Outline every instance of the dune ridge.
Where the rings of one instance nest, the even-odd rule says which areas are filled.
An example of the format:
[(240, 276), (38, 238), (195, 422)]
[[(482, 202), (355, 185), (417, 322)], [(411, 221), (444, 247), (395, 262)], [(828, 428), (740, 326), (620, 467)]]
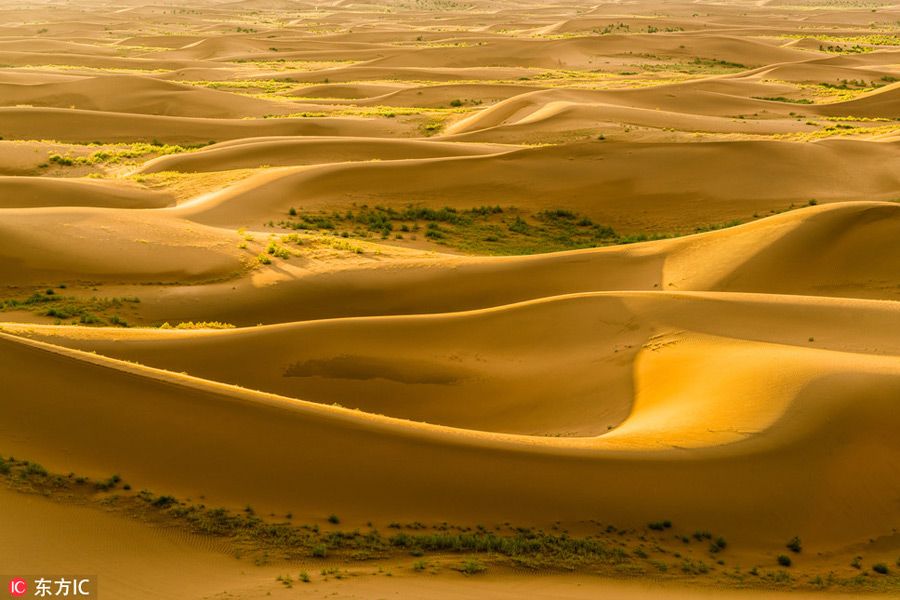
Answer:
[(94, 572), (105, 596), (124, 600), (287, 597), (570, 598), (677, 598), (892, 597), (897, 594), (900, 394), (900, 51), (898, 6), (825, 1), (533, 3), (523, 0), (407, 1), (202, 0), (179, 6), (120, 0), (69, 5), (0, 0), (0, 562), (19, 574)]

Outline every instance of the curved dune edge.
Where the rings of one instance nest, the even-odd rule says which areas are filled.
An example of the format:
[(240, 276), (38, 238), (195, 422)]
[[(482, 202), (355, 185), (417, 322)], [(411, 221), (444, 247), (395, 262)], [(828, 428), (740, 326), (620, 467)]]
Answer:
[[(205, 494), (208, 501), (306, 515), (340, 511), (348, 522), (400, 518), (442, 522), (512, 521), (540, 524), (555, 518), (586, 519), (602, 514), (606, 522), (645, 524), (650, 515), (663, 514), (690, 527), (708, 527), (759, 544), (798, 533), (813, 542), (834, 548), (866, 536), (883, 535), (884, 521), (878, 516), (892, 504), (898, 478), (886, 477), (880, 464), (890, 464), (897, 451), (889, 442), (898, 423), (890, 410), (900, 386), (896, 357), (867, 359), (864, 366), (841, 356), (842, 370), (808, 382), (779, 423), (745, 441), (720, 446), (633, 451), (578, 447), (578, 440), (538, 440), (454, 430), (351, 413), (181, 376), (5, 336), (7, 412), (17, 429), (6, 451), (44, 463), (48, 468), (93, 474), (120, 472), (139, 485), (188, 497)], [(648, 391), (648, 424), (658, 423), (661, 395)], [(845, 514), (835, 508), (852, 498), (873, 509)], [(391, 489), (412, 477), (419, 483), (399, 499)], [(353, 500), (362, 489), (368, 495), (365, 509)], [(761, 503), (771, 507), (766, 512), (747, 508)], [(307, 480), (320, 483), (310, 496)], [(823, 517), (833, 525), (826, 531), (819, 526)], [(829, 353), (813, 351), (810, 358), (818, 360)], [(467, 465), (457, 470), (436, 467), (442, 465)], [(734, 441), (734, 431), (724, 431), (724, 439)]]
[(210, 172), (244, 168), (254, 168), (262, 166), (281, 167), (378, 160), (403, 160), (457, 156), (497, 154), (514, 150), (507, 147), (453, 142), (350, 137), (344, 138), (317, 137), (311, 139), (274, 137), (270, 138), (252, 138), (216, 144), (194, 153), (159, 157), (149, 161), (133, 172), (146, 174), (164, 171), (197, 172)]
[(113, 181), (67, 180), (32, 177), (0, 177), (0, 209), (20, 209), (58, 207), (83, 207), (137, 209), (160, 209), (175, 205), (175, 200), (169, 193), (148, 190), (123, 182)]
[[(773, 424), (802, 389), (827, 372), (867, 371), (866, 365), (900, 353), (894, 338), (896, 313), (894, 303), (745, 294), (608, 292), (562, 296), (455, 314), (344, 319), (216, 331), (89, 329), (65, 327), (6, 326), (8, 330), (50, 343), (259, 390), (324, 405), (339, 402), (357, 410), (483, 432), (529, 434), (532, 442), (546, 444), (548, 439), (532, 436), (563, 435), (552, 444), (611, 449), (717, 446), (746, 437), (728, 432), (759, 432)], [(661, 425), (648, 420), (644, 406), (670, 415), (676, 406), (700, 406), (688, 418), (668, 419)], [(867, 324), (873, 333), (849, 336), (849, 321)], [(746, 398), (747, 407), (725, 408), (726, 397)], [(704, 370), (723, 375), (718, 384), (701, 375)], [(424, 357), (417, 340), (432, 340)], [(515, 356), (506, 351), (509, 346), (527, 349)], [(494, 399), (488, 408), (476, 400), (485, 397)], [(820, 337), (817, 343), (805, 339), (811, 331)], [(664, 393), (657, 391), (662, 382), (671, 382)], [(670, 362), (685, 368), (665, 367)], [(732, 360), (738, 367), (724, 368)]]
[[(721, 446), (757, 435), (777, 424), (804, 389), (822, 377), (844, 373), (879, 374), (900, 372), (895, 356), (821, 349), (677, 331), (663, 321), (642, 336), (647, 340), (634, 355), (635, 397), (631, 413), (618, 428), (605, 435), (573, 438), (546, 438), (481, 431), (403, 420), (316, 403), (147, 366), (45, 342), (17, 337), (12, 340), (71, 358), (198, 390), (210, 390), (248, 402), (283, 408), (289, 407), (371, 421), (380, 425), (412, 429), (421, 432), (547, 447), (604, 450), (664, 450)], [(523, 323), (552, 316), (534, 312), (559, 304), (570, 306), (572, 320), (596, 303), (615, 299), (669, 303), (702, 301), (707, 294), (632, 294), (599, 293), (568, 295), (458, 314), (344, 319), (305, 324), (301, 328), (321, 326), (321, 338), (355, 339), (354, 325), (388, 324), (392, 331), (403, 331), (406, 325), (451, 322), (448, 326), (476, 331), (510, 311), (526, 311)], [(296, 329), (296, 323), (269, 327), (208, 332), (157, 331), (112, 333), (120, 346), (129, 337), (175, 340), (164, 352), (178, 352), (178, 342), (198, 338), (246, 338), (248, 333)], [(71, 328), (13, 326), (10, 331), (66, 342), (59, 336)], [(881, 318), (889, 320), (895, 311), (892, 303), (858, 301), (850, 303), (863, 311), (882, 310)], [(847, 309), (847, 301), (797, 298), (797, 306)], [(107, 330), (74, 330), (75, 338), (101, 339)], [(725, 302), (758, 300), (751, 295), (715, 294)], [(879, 336), (883, 343), (891, 335), (890, 328)], [(188, 347), (183, 351), (204, 354), (202, 349)], [(329, 331), (330, 325), (344, 326), (344, 330)], [(702, 372), (718, 373), (718, 377), (704, 377)], [(179, 365), (176, 353), (168, 362)], [(263, 337), (263, 345), (277, 342)], [(764, 296), (765, 300), (775, 305), (777, 301)]]
[(321, 136), (386, 137), (396, 133), (400, 127), (395, 124), (384, 124), (362, 118), (348, 117), (330, 117), (259, 119), (232, 119), (122, 113), (86, 110), (31, 107), (0, 107), (0, 117), (4, 122), (4, 132), (7, 137), (17, 139), (53, 139), (63, 142), (80, 143), (86, 140), (106, 142), (123, 142), (127, 143), (159, 141), (172, 144), (205, 144), (210, 142), (271, 135), (278, 136)]
[[(636, 244), (522, 257), (457, 257), (378, 245), (364, 254), (300, 257), (247, 271), (247, 261), (264, 249), (265, 238), (258, 248), (239, 249), (240, 238), (235, 232), (202, 226), (172, 217), (173, 209), (157, 211), (65, 209), (64, 221), (72, 225), (57, 233), (47, 225), (55, 216), (48, 210), (3, 210), (1, 252), (5, 258), (0, 269), (8, 283), (45, 286), (86, 279), (111, 283), (181, 281), (181, 285), (130, 287), (111, 295), (139, 295), (144, 323), (206, 320), (244, 325), (354, 316), (455, 312), (562, 294), (610, 290), (747, 292), (895, 300), (900, 290), (892, 281), (900, 229), (900, 207), (893, 203), (858, 202), (816, 206), (777, 215), (740, 226), (685, 237)], [(205, 241), (203, 247), (181, 247), (196, 242), (198, 232)], [(181, 251), (191, 251), (193, 264), (185, 265)], [(385, 265), (375, 250), (380, 249), (393, 260)], [(166, 242), (153, 250), (141, 240)], [(192, 287), (186, 281), (220, 281)], [(86, 235), (97, 238), (90, 245), (81, 241)]]
[[(252, 225), (286, 215), (290, 207), (312, 212), (353, 208), (343, 190), (352, 188), (356, 202), (400, 208), (421, 203), (433, 208), (451, 206), (460, 209), (496, 204), (498, 188), (517, 208), (531, 212), (559, 208), (573, 210), (619, 230), (663, 231), (692, 230), (698, 223), (715, 224), (785, 209), (798, 198), (813, 198), (820, 202), (865, 202), (893, 200), (900, 178), (895, 167), (900, 161), (891, 146), (860, 141), (828, 141), (804, 144), (780, 141), (745, 141), (686, 144), (673, 143), (608, 145), (598, 141), (487, 154), (281, 168), (260, 174), (171, 210), (174, 214), (208, 225), (230, 228)], [(851, 161), (865, 160), (851, 168)], [(590, 162), (587, 170), (580, 161)]]

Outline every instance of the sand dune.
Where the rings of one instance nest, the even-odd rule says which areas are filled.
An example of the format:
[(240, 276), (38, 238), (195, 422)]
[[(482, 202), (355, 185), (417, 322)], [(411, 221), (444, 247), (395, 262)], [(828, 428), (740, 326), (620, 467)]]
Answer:
[(45, 108), (0, 108), (3, 135), (8, 139), (55, 139), (61, 141), (88, 143), (92, 141), (115, 142), (157, 141), (173, 144), (197, 144), (248, 137), (296, 135), (300, 136), (319, 135), (324, 136), (345, 135), (371, 137), (384, 137), (404, 130), (403, 125), (396, 123), (383, 123), (357, 118), (316, 118), (240, 119), (215, 119), (152, 115), (135, 115), (97, 111), (87, 111)]
[(32, 39), (27, 38), (12, 40), (0, 40), (0, 48), (3, 52), (66, 53), (106, 56), (115, 56), (115, 50), (97, 45), (81, 44), (61, 40), (45, 39)]
[[(826, 82), (831, 83), (836, 83), (843, 79), (855, 80), (859, 79), (879, 83), (885, 72), (876, 68), (867, 68), (860, 66), (828, 65), (828, 58), (799, 63), (787, 63), (763, 67), (741, 75), (769, 78), (794, 82), (814, 84)], [(818, 48), (819, 42), (814, 42)]]
[(167, 193), (150, 191), (116, 182), (83, 181), (21, 177), (0, 177), (0, 210), (15, 208), (62, 207), (154, 208), (162, 208), (174, 204), (174, 199)]
[(310, 71), (298, 71), (268, 72), (255, 76), (256, 79), (289, 79), (296, 82), (315, 84), (334, 82), (381, 81), (402, 80), (413, 82), (443, 82), (481, 80), (515, 79), (537, 75), (540, 71), (536, 69), (527, 69), (503, 67), (441, 68), (431, 67), (387, 67), (362, 64), (335, 67)]
[(134, 76), (105, 76), (64, 82), (26, 85), (0, 84), (0, 104), (11, 106), (25, 105), (98, 111), (193, 117), (216, 118), (257, 117), (269, 114), (289, 114), (294, 109), (288, 104), (228, 94), (214, 90)]
[[(285, 214), (292, 205), (308, 210), (350, 209), (350, 202), (404, 206), (411, 203), (462, 208), (493, 204), (514, 205), (533, 212), (557, 208), (575, 210), (622, 231), (654, 226), (666, 231), (698, 223), (715, 224), (786, 208), (799, 197), (821, 201), (893, 199), (900, 175), (884, 166), (898, 160), (891, 146), (848, 141), (828, 141), (812, 144), (777, 142), (731, 142), (686, 145), (674, 144), (610, 145), (595, 141), (566, 147), (525, 150), (500, 155), (338, 165), (263, 174), (175, 210), (182, 216), (208, 225), (233, 228), (265, 222)], [(849, 155), (871, 157), (864, 162), (848, 164)], [(590, 170), (573, 160), (590, 161)], [(342, 186), (351, 186), (353, 193), (346, 193)], [(704, 176), (714, 168), (715, 177)], [(621, 210), (627, 201), (630, 211)]]
[(368, 98), (382, 96), (406, 87), (406, 86), (367, 84), (353, 84), (349, 85), (333, 84), (326, 84), (324, 85), (315, 85), (302, 87), (291, 91), (290, 95), (309, 98), (350, 99)]
[(532, 88), (517, 85), (463, 84), (432, 85), (424, 89), (409, 89), (401, 90), (363, 100), (359, 104), (365, 105), (410, 106), (435, 107), (445, 108), (451, 106), (452, 100), (460, 100), (469, 105), (472, 101), (485, 102), (495, 102), (526, 93)]
[[(5, 282), (32, 285), (39, 282), (55, 282), (61, 280), (95, 280), (147, 282), (209, 281), (229, 276), (243, 269), (242, 254), (237, 247), (238, 236), (233, 233), (176, 220), (152, 211), (142, 211), (78, 208), (46, 209), (5, 209), (0, 212), (0, 276)], [(89, 190), (77, 190), (84, 195)]]
[(0, 70), (0, 81), (4, 84), (16, 84), (25, 85), (51, 83), (78, 80), (80, 76), (71, 74), (21, 70), (19, 69)]
[(456, 68), (474, 67), (486, 64), (509, 67), (559, 68), (564, 69), (589, 67), (595, 57), (601, 56), (661, 52), (671, 55), (695, 56), (730, 61), (740, 61), (751, 66), (785, 61), (815, 58), (815, 54), (745, 39), (711, 35), (660, 35), (605, 36), (598, 38), (581, 38), (546, 41), (534, 41), (516, 40), (491, 43), (485, 46), (470, 46), (457, 49), (451, 54), (440, 48), (426, 48), (411, 52), (369, 61), (368, 66), (389, 67), (420, 67), (426, 65)]
[(900, 84), (895, 83), (880, 89), (869, 92), (852, 100), (819, 106), (814, 110), (817, 114), (833, 116), (844, 116), (848, 115), (869, 118), (882, 118), (893, 119), (897, 117), (896, 109), (897, 103), (900, 98)]
[[(781, 383), (758, 376), (792, 354), (803, 354), (810, 345), (801, 332), (813, 329), (820, 338), (816, 351), (892, 354), (900, 352), (893, 330), (883, 331), (876, 326), (897, 316), (889, 303), (871, 304), (866, 316), (852, 316), (842, 301), (819, 302), (811, 313), (808, 301), (739, 297), (728, 295), (683, 296), (682, 304), (647, 300), (644, 295), (604, 294), (589, 301), (600, 316), (596, 322), (583, 313), (573, 317), (563, 300), (538, 309), (554, 323), (553, 330), (522, 328), (518, 310), (493, 312), (474, 328), (452, 321), (443, 326), (425, 318), (408, 322), (413, 329), (398, 339), (396, 323), (390, 320), (329, 321), (313, 326), (294, 325), (200, 334), (179, 331), (55, 334), (52, 328), (38, 333), (38, 339), (169, 370), (179, 367), (200, 378), (214, 378), (225, 363), (230, 363), (226, 382), (326, 404), (353, 397), (351, 408), (469, 429), (548, 435), (596, 436), (629, 417), (629, 425), (604, 438), (614, 440), (644, 426), (633, 422), (641, 407), (631, 410), (632, 368), (638, 369), (637, 381), (661, 381), (654, 369), (692, 370), (678, 361), (703, 364), (706, 352), (715, 355), (725, 371), (728, 363), (746, 364), (748, 372), (734, 375), (756, 381), (744, 387), (751, 396)], [(735, 421), (736, 414), (717, 415), (716, 404), (685, 412), (684, 422), (659, 417), (659, 411), (677, 411), (694, 397), (713, 399), (728, 393), (713, 388), (700, 393), (691, 386), (686, 397), (655, 385), (646, 401), (650, 407), (646, 416), (660, 432), (649, 439), (638, 434), (628, 444), (641, 448), (666, 446), (665, 436), (686, 434), (698, 445), (723, 443), (708, 430), (764, 429), (776, 421), (783, 410), (751, 402), (743, 425)], [(871, 335), (842, 340), (840, 332), (859, 318), (871, 319)], [(746, 325), (764, 316), (793, 323), (791, 329), (757, 331)], [(416, 339), (434, 339), (428, 361), (419, 358)], [(657, 361), (656, 352), (675, 344), (688, 346), (685, 351), (659, 352), (675, 356)], [(667, 327), (680, 331), (671, 340), (656, 332)], [(798, 348), (766, 352), (765, 343)], [(477, 400), (487, 395), (498, 399), (487, 406)], [(696, 332), (694, 339), (684, 339), (683, 330)], [(512, 345), (532, 351), (510, 353)], [(524, 373), (520, 366), (523, 361), (534, 362)], [(712, 420), (717, 416), (727, 419), (713, 427)], [(486, 337), (471, 340), (473, 329)], [(354, 338), (352, 351), (342, 342)], [(756, 364), (759, 359), (772, 362), (768, 367)], [(736, 344), (731, 337), (754, 342)], [(598, 360), (598, 353), (611, 359)]]
[[(552, 103), (565, 102), (584, 105), (606, 104), (650, 111), (666, 111), (677, 118), (681, 115), (706, 118), (714, 117), (730, 119), (768, 112), (773, 116), (787, 116), (792, 107), (788, 104), (757, 99), (741, 95), (736, 95), (715, 90), (692, 89), (692, 85), (672, 85), (643, 90), (599, 91), (547, 90), (527, 93), (505, 100), (453, 125), (448, 129), (447, 134), (465, 133), (490, 127), (512, 124), (528, 117)], [(721, 81), (721, 85), (726, 86), (735, 83)]]
[(604, 104), (593, 104), (581, 102), (551, 101), (522, 118), (504, 119), (500, 124), (487, 126), (497, 115), (486, 116), (485, 120), (474, 120), (454, 125), (449, 129), (447, 138), (462, 141), (491, 141), (499, 143), (519, 143), (540, 139), (554, 132), (574, 134), (587, 134), (602, 131), (607, 138), (620, 133), (623, 125), (689, 132), (707, 132), (764, 135), (783, 135), (805, 130), (812, 130), (811, 126), (801, 124), (792, 119), (781, 119), (739, 120), (735, 118), (707, 116)]
[[(191, 310), (203, 305), (202, 318), (244, 325), (302, 320), (363, 315), (428, 313), (467, 310), (563, 294), (610, 290), (695, 290), (855, 297), (894, 300), (900, 299), (897, 287), (892, 283), (898, 218), (896, 206), (859, 204), (816, 208), (774, 217), (757, 223), (695, 237), (635, 245), (630, 247), (580, 251), (549, 256), (514, 258), (458, 258), (442, 263), (408, 261), (399, 268), (384, 272), (362, 268), (324, 274), (309, 274), (300, 281), (286, 281), (260, 288), (237, 284), (243, 291), (227, 306), (220, 306), (214, 299), (230, 288), (212, 286), (199, 290), (163, 290), (160, 296), (141, 305), (152, 320), (190, 319)], [(868, 254), (875, 238), (877, 261)], [(718, 248), (715, 257), (708, 254), (711, 247)]]
[(51, 53), (47, 52), (37, 52), (3, 51), (3, 64), (9, 66), (24, 67), (65, 65), (95, 69), (120, 69), (144, 71), (165, 70), (173, 70), (191, 67), (211, 67), (218, 66), (213, 62), (189, 60), (177, 60), (130, 58), (115, 56), (106, 56), (94, 54), (78, 54), (66, 52)]
[(456, 156), (472, 156), (503, 153), (511, 150), (503, 147), (433, 141), (378, 139), (374, 138), (331, 138), (318, 136), (314, 139), (280, 138), (249, 138), (214, 145), (195, 153), (164, 156), (147, 163), (136, 172), (143, 173), (154, 173), (164, 171), (202, 172), (249, 168), (255, 168), (265, 165), (275, 167), (378, 160), (401, 160)]
[[(303, 517), (336, 510), (351, 521), (412, 517), (431, 522), (447, 515), (459, 522), (512, 520), (541, 523), (548, 506), (572, 519), (589, 518), (599, 509), (613, 522), (625, 523), (658, 511), (687, 526), (705, 526), (761, 544), (799, 533), (813, 547), (836, 548), (860, 534), (877, 535), (884, 526), (876, 511), (837, 512), (835, 505), (852, 499), (886, 511), (896, 493), (896, 479), (884, 477), (880, 461), (894, 452), (888, 443), (897, 424), (888, 409), (900, 387), (896, 356), (896, 308), (892, 305), (857, 303), (855, 311), (844, 301), (800, 301), (799, 311), (810, 314), (840, 303), (844, 317), (875, 318), (879, 350), (895, 353), (889, 357), (724, 340), (720, 342), (686, 332), (677, 316), (656, 320), (674, 303), (705, 324), (739, 319), (742, 299), (722, 316), (706, 315), (690, 296), (655, 294), (621, 301), (647, 315), (633, 324), (646, 331), (651, 321), (658, 346), (642, 348), (638, 356), (635, 405), (628, 419), (612, 434), (598, 438), (514, 438), (409, 424), (163, 374), (85, 354), (69, 355), (6, 337), (1, 342), (13, 370), (6, 389), (32, 391), (28, 402), (13, 401), (11, 408), (21, 424), (40, 423), (10, 449), (63, 471), (74, 461), (90, 473), (125, 471), (131, 480), (232, 504), (249, 501), (265, 510), (287, 511), (301, 504)], [(588, 322), (608, 318), (621, 327), (630, 320), (627, 310), (618, 318), (601, 308), (605, 300), (586, 295), (467, 315), (374, 321), (373, 338), (408, 329), (449, 326), (446, 321), (470, 320), (474, 326), (454, 329), (475, 332), (478, 349), (499, 332), (518, 331), (542, 347), (552, 340), (573, 341), (567, 330), (533, 325), (554, 322), (535, 317), (562, 310), (566, 321), (582, 324), (575, 337), (593, 339)], [(768, 370), (774, 412), (760, 413), (751, 405), (732, 402), (735, 388), (752, 397), (758, 388), (745, 386), (751, 371), (715, 369), (724, 354), (741, 352)], [(709, 431), (704, 424), (677, 430), (658, 394), (670, 397), (673, 387), (683, 394), (706, 389), (710, 425), (726, 429)], [(40, 391), (59, 377), (73, 388), (72, 400), (49, 411), (51, 395)], [(342, 445), (326, 464), (305, 463), (299, 472), (295, 460), (325, 443)], [(809, 328), (773, 313), (770, 328), (802, 341)], [(328, 483), (312, 501), (291, 482), (294, 472)], [(400, 500), (388, 490), (413, 476), (419, 485)], [(665, 381), (661, 374), (680, 373), (667, 390), (645, 386), (644, 381)], [(473, 471), (438, 472), (430, 464), (471, 464)], [(69, 428), (74, 411), (96, 417), (82, 428)], [(664, 430), (658, 444), (640, 446), (646, 430)], [(358, 489), (367, 489), (366, 509), (346, 500)], [(770, 510), (751, 513), (740, 509), (745, 501), (764, 502)], [(173, 468), (173, 458), (193, 454), (191, 468)], [(235, 466), (228, 478), (216, 477), (219, 461)], [(230, 424), (240, 422), (242, 434), (224, 443)], [(531, 478), (511, 476), (524, 466), (527, 462)], [(199, 451), (200, 447), (217, 447), (214, 457)], [(719, 481), (714, 489), (699, 485), (699, 481)], [(833, 525), (826, 531), (817, 525), (824, 518)], [(114, 409), (127, 397), (128, 412)], [(32, 377), (35, 368), (53, 377)], [(189, 420), (163, 417), (189, 413)], [(141, 379), (140, 392), (134, 392), (134, 378)], [(413, 451), (417, 459), (398, 460)], [(269, 485), (251, 486), (262, 477)], [(463, 363), (476, 358), (462, 352)], [(147, 418), (159, 425), (145, 428)]]
[[(772, 600), (803, 591), (894, 594), (897, 590), (900, 394), (900, 245), (897, 7), (807, 0), (549, 3), (510, 1), (234, 0), (163, 5), (137, 0), (64, 4), (0, 2), (0, 555), (10, 574), (93, 572), (113, 599), (310, 597), (535, 598), (724, 598), (727, 588), (769, 589)], [(139, 142), (188, 146), (162, 149)]]
[[(516, 258), (450, 257), (416, 254), (394, 257), (390, 269), (380, 268), (378, 255), (333, 263), (303, 255), (237, 278), (201, 286), (144, 286), (124, 292), (110, 290), (109, 295), (140, 295), (139, 315), (147, 322), (220, 321), (245, 326), (327, 318), (378, 315), (433, 313), (477, 309), (553, 296), (585, 292), (638, 290), (657, 291), (693, 290), (851, 297), (896, 300), (900, 298), (894, 282), (898, 216), (896, 204), (859, 203), (824, 206), (794, 211), (742, 226), (690, 237), (620, 247)], [(182, 281), (170, 273), (184, 267), (173, 254), (157, 253), (149, 263), (141, 253), (146, 245), (135, 243), (121, 246), (122, 261), (141, 259), (144, 271), (134, 276), (150, 281)], [(57, 283), (74, 277), (54, 273), (56, 262), (39, 263), (31, 254), (32, 271), (7, 272), (7, 279), (20, 285)], [(84, 266), (105, 251), (106, 245), (82, 246), (75, 274), (89, 268), (93, 278), (109, 285), (123, 280), (119, 270)], [(222, 270), (207, 272), (206, 279), (214, 279), (236, 267), (231, 254), (234, 245), (210, 245), (204, 250), (210, 262), (216, 257)], [(116, 228), (109, 232), (111, 239), (133, 239), (141, 234), (137, 213), (120, 215)], [(20, 244), (13, 243), (3, 255), (24, 261), (25, 249), (43, 246), (43, 238), (19, 233)], [(223, 233), (212, 240), (228, 239), (232, 234)]]

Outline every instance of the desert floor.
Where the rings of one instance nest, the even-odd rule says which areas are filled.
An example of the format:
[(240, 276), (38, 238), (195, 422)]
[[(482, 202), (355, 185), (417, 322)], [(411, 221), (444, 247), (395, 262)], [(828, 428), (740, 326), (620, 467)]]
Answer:
[(0, 1), (0, 563), (2, 574), (94, 574), (105, 598), (660, 598), (794, 598), (900, 594), (900, 6), (877, 0), (531, 2), (502, 0), (241, 0), (190, 4), (120, 0)]

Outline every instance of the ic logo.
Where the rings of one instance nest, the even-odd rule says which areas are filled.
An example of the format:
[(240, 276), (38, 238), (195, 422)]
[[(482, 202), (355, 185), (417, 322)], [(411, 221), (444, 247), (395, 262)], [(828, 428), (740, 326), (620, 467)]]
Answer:
[(27, 591), (27, 584), (25, 580), (18, 578), (12, 579), (9, 583), (9, 591), (12, 596), (16, 597), (20, 597), (25, 595)]

